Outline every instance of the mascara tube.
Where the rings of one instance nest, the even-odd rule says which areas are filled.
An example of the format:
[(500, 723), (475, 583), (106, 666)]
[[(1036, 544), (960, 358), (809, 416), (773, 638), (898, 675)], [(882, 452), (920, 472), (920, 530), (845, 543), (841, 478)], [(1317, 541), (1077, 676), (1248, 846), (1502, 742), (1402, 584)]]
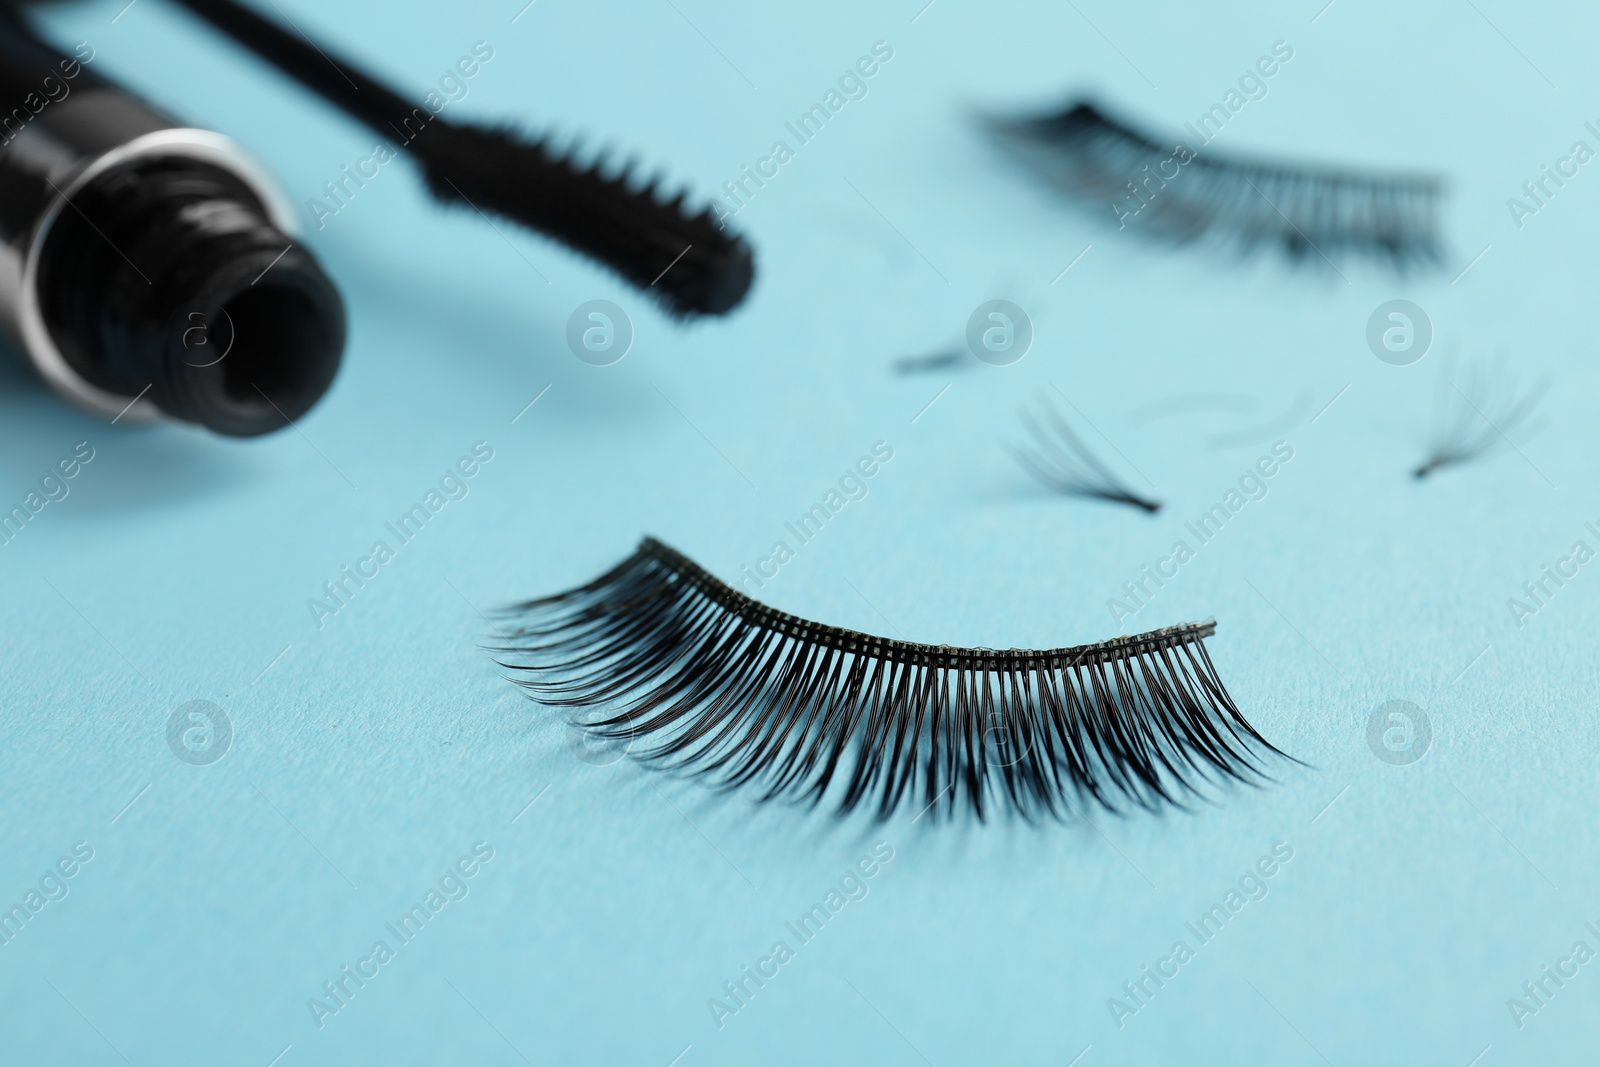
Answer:
[(95, 50), (85, 42), (66, 55), (35, 35), (15, 6), (0, 0), (0, 324), (52, 389), (77, 405), (119, 420), (169, 420), (200, 425), (223, 435), (253, 436), (279, 429), (312, 408), (336, 375), (345, 342), (345, 312), (339, 293), (308, 250), (293, 241), (294, 209), (263, 168), (232, 140), (212, 131), (183, 126), (91, 70)]

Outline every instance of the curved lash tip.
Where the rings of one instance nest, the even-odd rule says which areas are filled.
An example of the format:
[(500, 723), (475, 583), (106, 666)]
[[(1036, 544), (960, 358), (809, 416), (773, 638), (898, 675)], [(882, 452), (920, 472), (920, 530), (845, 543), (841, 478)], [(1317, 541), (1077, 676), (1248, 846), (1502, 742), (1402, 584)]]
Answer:
[(1047, 402), (1042, 402), (1039, 418), (1026, 408), (1019, 411), (1019, 418), (1031, 439), (1024, 445), (1008, 445), (1007, 450), (1018, 464), (1041, 485), (1063, 496), (1086, 498), (1127, 505), (1153, 515), (1160, 511), (1163, 502), (1141, 496), (1093, 453), (1060, 412)]
[(1456, 383), (1447, 370), (1440, 380), (1449, 386), (1449, 392), (1441, 392), (1434, 439), (1425, 458), (1411, 473), (1415, 480), (1424, 480), (1437, 471), (1470, 463), (1506, 447), (1520, 450), (1513, 442), (1511, 435), (1537, 431), (1541, 424), (1529, 422), (1536, 413), (1546, 387), (1543, 381), (1527, 391), (1522, 390), (1511, 373), (1500, 363), (1477, 362), (1469, 367), (1465, 390)]

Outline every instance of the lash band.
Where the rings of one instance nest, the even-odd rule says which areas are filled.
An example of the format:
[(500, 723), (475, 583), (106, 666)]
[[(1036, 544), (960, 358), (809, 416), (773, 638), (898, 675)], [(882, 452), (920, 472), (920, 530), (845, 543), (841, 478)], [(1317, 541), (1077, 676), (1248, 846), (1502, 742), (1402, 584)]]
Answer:
[(1216, 632), (1215, 619), (1179, 624), (1139, 634), (1122, 636), (1095, 643), (1044, 650), (965, 648), (886, 638), (808, 620), (768, 606), (731, 587), (680, 552), (654, 538), (646, 536), (639, 545), (638, 554), (655, 561), (710, 600), (753, 625), (799, 641), (814, 643), (834, 650), (917, 666), (1003, 673), (1031, 670), (1100, 666), (1136, 655), (1198, 643)]

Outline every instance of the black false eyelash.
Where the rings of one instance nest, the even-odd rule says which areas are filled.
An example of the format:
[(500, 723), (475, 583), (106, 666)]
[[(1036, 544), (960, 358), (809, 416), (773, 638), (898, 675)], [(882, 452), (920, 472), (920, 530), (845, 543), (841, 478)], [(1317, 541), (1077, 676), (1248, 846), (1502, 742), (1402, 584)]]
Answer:
[(870, 805), (885, 819), (904, 802), (952, 815), (963, 804), (980, 818), (992, 807), (1005, 806), (1026, 818), (1076, 814), (1073, 801), (1088, 798), (1111, 812), (1130, 804), (1154, 811), (1201, 794), (1201, 784), (1264, 780), (1263, 756), (1285, 756), (1248, 724), (1223, 687), (1202, 641), (1215, 631), (1215, 622), (1193, 623), (1083, 646), (1042, 651), (955, 648), (888, 639), (809, 621), (771, 608), (737, 591), (666, 545), (647, 537), (631, 557), (585, 586), (507, 609), (516, 626), (498, 652), (502, 663), (543, 704), (576, 709), (611, 709), (585, 727), (604, 738), (657, 740), (640, 758), (710, 778), (724, 788), (759, 787), (762, 801), (786, 796), (820, 804), (832, 785), (840, 784), (839, 813)]
[(1503, 367), (1474, 364), (1470, 371), (1465, 391), (1456, 384), (1447, 371), (1441, 381), (1448, 389), (1442, 392), (1442, 417), (1434, 440), (1423, 462), (1411, 471), (1415, 479), (1422, 480), (1439, 470), (1472, 462), (1504, 446), (1511, 446), (1510, 435), (1528, 427), (1543, 392), (1542, 386), (1522, 393)]
[(1104, 465), (1087, 446), (1058, 411), (1048, 405), (1042, 405), (1044, 423), (1025, 408), (1018, 415), (1029, 434), (1028, 444), (1009, 448), (1018, 463), (1040, 483), (1060, 494), (1128, 505), (1153, 514), (1160, 510), (1161, 502), (1142, 497)]
[(1370, 254), (1400, 267), (1437, 264), (1443, 259), (1436, 222), (1441, 183), (1432, 176), (1367, 173), (1313, 166), (1297, 166), (1214, 152), (1179, 141), (1160, 141), (1110, 116), (1090, 102), (1079, 102), (1063, 111), (1037, 118), (990, 120), (992, 131), (1023, 155), (1068, 194), (1106, 212), (1114, 224), (1183, 243), (1214, 236), (1245, 250), (1277, 244), (1294, 261), (1322, 258), (1348, 250)]
[(682, 192), (667, 200), (658, 195), (657, 182), (633, 182), (629, 166), (609, 175), (600, 160), (584, 166), (556, 150), (547, 140), (523, 135), (515, 130), (446, 120), (399, 93), (329, 48), (284, 28), (234, 0), (176, 0), (180, 4), (387, 139), (395, 136), (421, 167), (426, 185), (437, 200), (504, 217), (544, 234), (605, 265), (677, 316), (724, 314), (742, 302), (754, 278), (753, 252), (741, 237), (725, 230), (708, 207), (691, 213)]

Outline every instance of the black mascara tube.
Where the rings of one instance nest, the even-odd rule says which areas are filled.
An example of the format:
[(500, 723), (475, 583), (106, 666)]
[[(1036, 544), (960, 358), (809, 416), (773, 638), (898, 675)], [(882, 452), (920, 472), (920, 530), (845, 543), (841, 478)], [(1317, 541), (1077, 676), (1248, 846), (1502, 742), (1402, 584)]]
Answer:
[(177, 123), (90, 69), (95, 51), (84, 43), (67, 56), (35, 35), (13, 4), (0, 2), (0, 324), (54, 391), (82, 407), (124, 421), (165, 419), (201, 425), (224, 435), (252, 436), (278, 429), (304, 414), (326, 392), (338, 369), (346, 339), (342, 298), (314, 258), (290, 237), (297, 229), (292, 206), (260, 165), (227, 136)]

